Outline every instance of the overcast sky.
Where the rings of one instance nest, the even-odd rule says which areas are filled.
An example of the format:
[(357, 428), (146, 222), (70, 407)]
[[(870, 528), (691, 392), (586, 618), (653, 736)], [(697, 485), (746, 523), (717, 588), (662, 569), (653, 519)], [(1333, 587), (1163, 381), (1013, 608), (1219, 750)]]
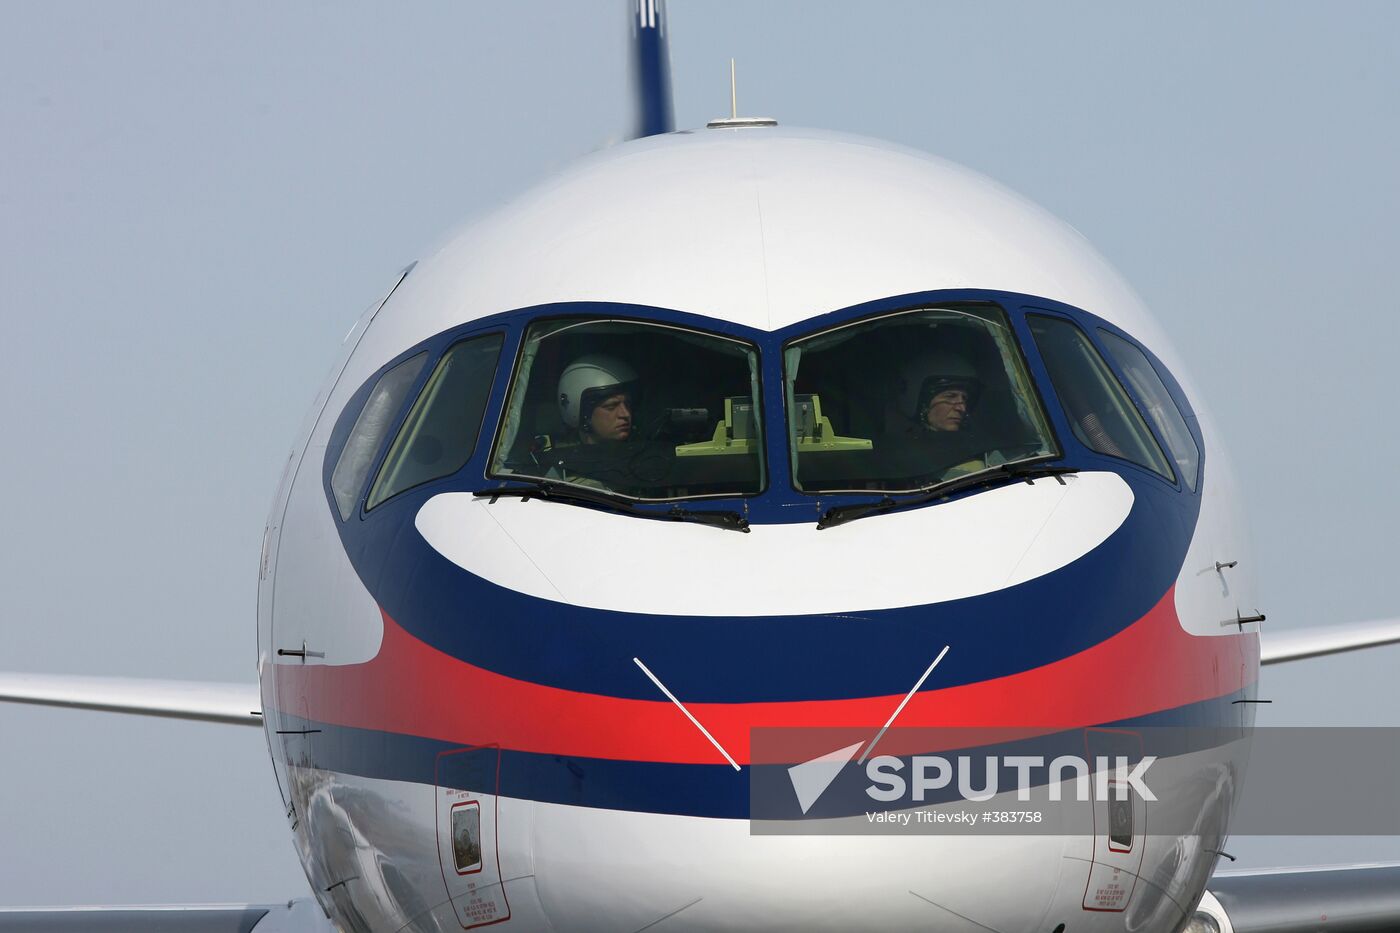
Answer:
[[(0, 9), (0, 391), (3, 395), (0, 669), (237, 681), (254, 679), (256, 568), (264, 520), (289, 446), (346, 329), (402, 268), (453, 227), (626, 131), (621, 2), (480, 4), (5, 3)], [(672, 2), (672, 60), (679, 126), (728, 113), (728, 57), (738, 58), (740, 111), (893, 140), (965, 163), (1031, 198), (1077, 227), (1127, 276), (1162, 320), (1228, 439), (1253, 522), (1262, 606), (1276, 628), (1396, 616), (1397, 410), (1393, 385), (1400, 319), (1392, 276), (1400, 260), (1400, 3), (1175, 5), (706, 2)], [(304, 894), (260, 731), (32, 708), (0, 708), (0, 904), (271, 900)], [(1267, 670), (1263, 722), (1398, 724), (1400, 648)], [(1231, 840), (1242, 866), (1400, 856), (1400, 838), (1355, 840)]]

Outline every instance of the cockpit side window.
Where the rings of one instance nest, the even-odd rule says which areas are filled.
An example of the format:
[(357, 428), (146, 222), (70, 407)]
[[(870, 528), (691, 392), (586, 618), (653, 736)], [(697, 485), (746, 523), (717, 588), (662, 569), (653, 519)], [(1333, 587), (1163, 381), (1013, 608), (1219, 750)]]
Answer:
[(456, 472), (466, 464), (474, 450), (495, 374), (504, 335), (497, 333), (467, 339), (452, 346), (440, 360), (425, 384), (388, 452), (366, 502), (367, 510), (408, 489)]
[(673, 326), (640, 321), (598, 318), (536, 320), (524, 339), (491, 463), (492, 477), (541, 480), (589, 487), (645, 501), (759, 493), (764, 487), (758, 348), (739, 340)]
[(1140, 348), (1134, 344), (1106, 330), (1100, 329), (1099, 333), (1107, 350), (1117, 363), (1146, 408), (1147, 415), (1168, 447), (1180, 473), (1189, 489), (1195, 492), (1200, 458), (1200, 451), (1183, 416), (1155, 368)]
[(350, 432), (332, 474), (331, 487), (342, 522), (346, 520), (352, 512), (383, 440), (402, 407), (408, 393), (426, 362), (427, 353), (420, 353), (398, 364), (383, 374), (373, 387)]
[(805, 492), (873, 490), (911, 491), (1008, 463), (1054, 456), (1059, 452), (1004, 310), (989, 303), (961, 303), (909, 310), (837, 327), (787, 344), (784, 361), (790, 448), (797, 486)]
[(1125, 391), (1087, 336), (1076, 324), (1060, 318), (1033, 314), (1027, 320), (1053, 385), (1076, 437), (1091, 450), (1137, 463), (1174, 482), (1175, 476), (1163, 452)]

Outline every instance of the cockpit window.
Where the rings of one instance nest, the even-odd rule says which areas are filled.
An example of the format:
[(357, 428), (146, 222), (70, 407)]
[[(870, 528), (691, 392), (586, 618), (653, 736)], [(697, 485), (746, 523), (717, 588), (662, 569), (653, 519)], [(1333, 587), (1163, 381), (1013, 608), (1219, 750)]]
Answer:
[(947, 305), (907, 311), (840, 327), (787, 345), (784, 358), (790, 447), (798, 486), (805, 491), (862, 490), (910, 491), (1010, 462), (1055, 455), (1059, 453), (1004, 312), (988, 303)]
[(1029, 314), (1027, 319), (1053, 385), (1076, 437), (1090, 449), (1137, 463), (1173, 481), (1175, 477), (1161, 449), (1123, 388), (1083, 331), (1073, 323), (1059, 318)]
[(496, 333), (464, 340), (451, 347), (434, 368), (388, 452), (366, 501), (367, 511), (402, 491), (456, 472), (466, 464), (473, 452), (494, 377), (503, 335)]
[(331, 486), (342, 521), (346, 520), (353, 510), (380, 446), (426, 361), (426, 353), (419, 353), (384, 373), (373, 387), (350, 432), (332, 474)]
[(1195, 491), (1200, 457), (1199, 449), (1180, 411), (1156, 370), (1141, 349), (1134, 344), (1101, 328), (1099, 333), (1109, 353), (1119, 365), (1146, 408), (1146, 413), (1169, 449), (1180, 473), (1190, 490)]
[(748, 343), (682, 328), (630, 320), (578, 318), (535, 322), (526, 333), (491, 465), (491, 476), (527, 478), (580, 485), (645, 500), (750, 494), (762, 491), (764, 480), (757, 349)]

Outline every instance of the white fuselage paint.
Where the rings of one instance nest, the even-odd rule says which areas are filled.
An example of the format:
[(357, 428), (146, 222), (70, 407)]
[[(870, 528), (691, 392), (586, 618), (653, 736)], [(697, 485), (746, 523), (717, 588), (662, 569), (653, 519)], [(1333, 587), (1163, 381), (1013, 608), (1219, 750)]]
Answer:
[[(817, 534), (810, 522), (754, 526), (747, 536), (725, 535), (695, 524), (656, 522), (644, 529), (630, 516), (544, 502), (504, 498), (491, 504), (468, 493), (446, 493), (429, 500), (417, 515), (416, 526), (426, 541), (453, 563), (498, 585), (526, 594), (573, 605), (625, 612), (666, 614), (679, 603), (690, 616), (763, 616), (840, 613), (939, 603), (1003, 589), (1063, 567), (1097, 547), (1124, 522), (1133, 503), (1132, 490), (1114, 473), (1092, 473), (1015, 484), (931, 509), (907, 511)], [(842, 569), (842, 586), (823, 585), (821, 567)], [(614, 565), (587, 559), (597, 553), (627, 555)], [(919, 544), (903, 547), (885, 547), (891, 539)]]

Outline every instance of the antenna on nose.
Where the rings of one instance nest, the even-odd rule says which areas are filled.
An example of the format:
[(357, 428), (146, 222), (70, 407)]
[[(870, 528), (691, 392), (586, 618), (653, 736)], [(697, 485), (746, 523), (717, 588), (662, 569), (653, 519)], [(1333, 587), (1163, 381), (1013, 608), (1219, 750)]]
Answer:
[(731, 58), (730, 63), (731, 105), (731, 114), (729, 118), (718, 118), (707, 122), (707, 128), (733, 128), (777, 126), (776, 119), (768, 117), (739, 117), (737, 106), (737, 85), (735, 59)]

